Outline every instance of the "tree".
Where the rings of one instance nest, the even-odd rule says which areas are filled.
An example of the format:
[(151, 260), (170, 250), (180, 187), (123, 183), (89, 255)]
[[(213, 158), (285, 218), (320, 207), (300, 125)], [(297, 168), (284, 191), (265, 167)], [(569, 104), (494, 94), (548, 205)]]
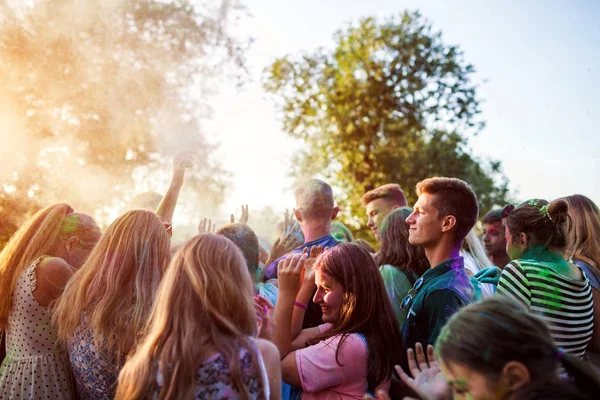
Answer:
[(345, 211), (345, 221), (356, 228), (364, 225), (364, 210), (359, 200), (365, 192), (385, 183), (398, 182), (404, 188), (410, 203), (416, 201), (415, 184), (425, 178), (438, 175), (459, 177), (470, 183), (478, 195), (482, 212), (497, 204), (503, 204), (507, 193), (507, 182), (501, 171), (501, 163), (473, 157), (467, 146), (468, 136), (478, 134), (485, 126), (480, 117), (480, 104), (476, 94), (477, 85), (472, 82), (474, 67), (464, 61), (463, 54), (458, 47), (444, 45), (440, 32), (433, 32), (432, 27), (418, 12), (404, 13), (380, 23), (375, 18), (366, 18), (335, 34), (335, 48), (330, 51), (323, 49), (296, 57), (287, 56), (276, 60), (265, 72), (263, 83), (265, 90), (273, 95), (283, 116), (283, 128), (288, 134), (305, 142), (306, 148), (294, 160), (293, 177), (302, 178), (317, 174), (333, 183), (340, 193), (340, 203)]
[(133, 187), (133, 173), (139, 179), (149, 176), (179, 150), (187, 149), (197, 153), (200, 165), (188, 183), (203, 198), (211, 198), (213, 204), (220, 203), (223, 195), (223, 171), (210, 157), (212, 148), (200, 132), (200, 122), (206, 111), (212, 83), (224, 68), (229, 75), (237, 73), (244, 64), (244, 42), (230, 33), (230, 27), (241, 11), (235, 0), (201, 0), (191, 3), (185, 0), (116, 0), (107, 2), (60, 0), (38, 1), (32, 5), (16, 8), (0, 0), (0, 97), (0, 135), (3, 143), (0, 176), (0, 234), (5, 240), (24, 218), (41, 206), (66, 199), (73, 207), (91, 212), (116, 205)]

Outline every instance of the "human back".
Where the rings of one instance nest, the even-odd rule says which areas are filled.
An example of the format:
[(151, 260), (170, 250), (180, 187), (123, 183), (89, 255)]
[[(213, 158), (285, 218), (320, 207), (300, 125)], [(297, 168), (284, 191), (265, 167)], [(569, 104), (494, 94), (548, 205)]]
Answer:
[(563, 253), (568, 241), (565, 225), (568, 218), (568, 204), (563, 200), (556, 200), (552, 203), (539, 199), (532, 199), (516, 207), (505, 208), (507, 236), (507, 252), (513, 261), (505, 267), (500, 278), (497, 293), (506, 295), (522, 302), (533, 312), (545, 319), (549, 325), (551, 333), (558, 346), (579, 357), (583, 357), (592, 336), (593, 328), (593, 302), (591, 284), (579, 268), (564, 259)]
[(23, 224), (11, 239), (0, 255), (0, 286), (3, 294), (0, 298), (0, 336), (6, 334), (6, 356), (0, 368), (0, 398), (23, 397), (41, 399), (58, 397), (64, 399), (74, 398), (71, 373), (65, 348), (56, 344), (57, 332), (51, 321), (51, 308), (76, 268), (84, 261), (100, 234), (99, 230), (92, 218), (84, 214), (75, 213), (68, 204), (58, 204), (42, 209)]
[(169, 238), (163, 223), (152, 211), (134, 210), (126, 213), (113, 222), (108, 228), (84, 265), (75, 273), (65, 289), (54, 314), (54, 322), (58, 328), (59, 340), (68, 347), (70, 360), (78, 390), (82, 397), (92, 399), (113, 398), (118, 373), (137, 337), (146, 323), (158, 285), (169, 260)]

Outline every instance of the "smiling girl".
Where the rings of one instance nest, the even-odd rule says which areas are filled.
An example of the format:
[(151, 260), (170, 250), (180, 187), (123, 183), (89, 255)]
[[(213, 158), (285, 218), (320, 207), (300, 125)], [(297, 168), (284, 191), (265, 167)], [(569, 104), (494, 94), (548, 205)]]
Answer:
[[(276, 328), (274, 340), (282, 356), (282, 378), (285, 382), (302, 389), (302, 399), (360, 399), (367, 391), (372, 392), (377, 388), (387, 391), (392, 373), (392, 366), (398, 362), (402, 351), (401, 337), (392, 306), (384, 286), (381, 276), (370, 254), (355, 243), (343, 243), (317, 257), (315, 263), (307, 254), (288, 256), (278, 267), (280, 293), (276, 309)], [(298, 292), (310, 293), (311, 286), (318, 288), (312, 300), (322, 308), (324, 324), (318, 327), (304, 330), (293, 336), (291, 316), (302, 318), (305, 305), (297, 300)]]

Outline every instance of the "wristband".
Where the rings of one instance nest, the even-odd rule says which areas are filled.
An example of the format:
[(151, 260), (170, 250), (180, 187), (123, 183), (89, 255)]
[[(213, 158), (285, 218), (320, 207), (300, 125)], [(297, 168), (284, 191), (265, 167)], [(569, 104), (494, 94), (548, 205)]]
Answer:
[(307, 308), (307, 305), (304, 304), (297, 301), (296, 302), (295, 300), (294, 305), (304, 310), (308, 309)]

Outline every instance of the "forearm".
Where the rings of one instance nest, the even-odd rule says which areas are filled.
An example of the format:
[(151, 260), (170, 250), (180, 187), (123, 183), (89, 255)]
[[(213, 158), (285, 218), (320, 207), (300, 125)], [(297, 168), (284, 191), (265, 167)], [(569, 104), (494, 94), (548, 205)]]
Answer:
[[(302, 329), (306, 309), (296, 306), (293, 307), (292, 326), (292, 340), (298, 336)], [(304, 305), (308, 305), (313, 294), (314, 290), (314, 284), (304, 284), (301, 288), (297, 296), (295, 301)]]
[(273, 337), (273, 343), (277, 346), (282, 360), (290, 351), (293, 338), (292, 337), (292, 321), (291, 321), (294, 305), (295, 298), (294, 296), (284, 292), (280, 292), (275, 309), (275, 331)]
[(161, 217), (165, 222), (171, 222), (173, 217), (175, 208), (177, 203), (180, 191), (183, 184), (184, 173), (182, 171), (174, 173), (169, 187), (167, 192), (161, 201), (156, 211), (157, 216)]

